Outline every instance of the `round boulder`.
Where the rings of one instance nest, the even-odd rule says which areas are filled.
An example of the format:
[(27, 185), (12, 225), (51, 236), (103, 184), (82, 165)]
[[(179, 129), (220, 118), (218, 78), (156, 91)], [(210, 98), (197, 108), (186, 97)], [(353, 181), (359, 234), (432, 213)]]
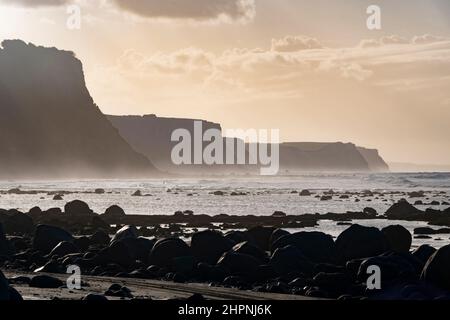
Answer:
[(383, 233), (387, 241), (389, 247), (392, 251), (396, 252), (401, 253), (401, 252), (406, 253), (411, 249), (412, 240), (412, 236), (410, 232), (404, 227), (400, 225), (392, 225), (382, 229), (382, 233)]
[(174, 266), (174, 259), (181, 257), (193, 256), (190, 248), (183, 240), (176, 238), (169, 238), (167, 239), (160, 240), (156, 242), (150, 253), (148, 261), (150, 265), (155, 265), (161, 267), (165, 267), (170, 268)]
[(72, 235), (68, 232), (58, 227), (46, 225), (39, 225), (36, 229), (35, 234), (33, 240), (33, 248), (40, 251), (44, 253), (49, 253), (56, 246), (61, 242), (69, 242), (73, 243), (74, 239)]
[(233, 242), (225, 237), (220, 232), (209, 230), (195, 233), (192, 237), (191, 244), (192, 254), (202, 262), (206, 262), (211, 264), (215, 264), (222, 255), (233, 247)]
[(125, 226), (118, 231), (116, 233), (111, 241), (111, 243), (128, 238), (132, 238), (134, 239), (138, 238), (138, 231), (136, 227), (134, 226)]
[(71, 242), (63, 241), (65, 242), (61, 242), (50, 252), (49, 256), (53, 256), (55, 255), (59, 257), (63, 257), (70, 254), (77, 253), (79, 252), (78, 248)]
[(88, 204), (82, 201), (78, 200), (74, 200), (66, 204), (64, 208), (65, 213), (71, 215), (79, 216), (83, 216), (92, 215), (93, 211), (89, 208)]
[(422, 279), (446, 290), (450, 290), (450, 244), (441, 248), (434, 253), (430, 258), (426, 264), (423, 270), (422, 275)]
[(125, 212), (122, 208), (117, 205), (110, 206), (112, 207), (107, 208), (104, 214), (105, 217), (112, 218), (120, 218), (126, 216)]
[(275, 229), (276, 228), (270, 227), (258, 226), (248, 230), (248, 234), (254, 244), (258, 246), (261, 250), (268, 251), (269, 249), (270, 243), (269, 243), (271, 236)]

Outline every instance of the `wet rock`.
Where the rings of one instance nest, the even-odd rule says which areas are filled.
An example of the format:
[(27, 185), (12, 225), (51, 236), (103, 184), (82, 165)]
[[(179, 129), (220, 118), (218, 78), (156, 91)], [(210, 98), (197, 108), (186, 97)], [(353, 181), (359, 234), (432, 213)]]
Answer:
[(248, 234), (252, 240), (252, 242), (256, 245), (261, 249), (265, 251), (268, 251), (270, 246), (270, 240), (271, 236), (275, 229), (276, 228), (270, 227), (258, 226), (248, 230)]
[(281, 211), (276, 211), (272, 214), (272, 218), (273, 217), (283, 218), (287, 216), (287, 214)]
[(24, 300), (21, 296), (14, 288), (9, 285), (8, 281), (2, 272), (0, 270), (0, 301), (16, 302)]
[(273, 245), (276, 241), (282, 237), (291, 234), (287, 231), (282, 229), (277, 229), (273, 231), (271, 236), (269, 240), (269, 251), (273, 252), (275, 250), (272, 250)]
[(88, 204), (82, 201), (78, 200), (74, 200), (66, 204), (64, 208), (64, 212), (67, 214), (77, 216), (88, 216), (94, 214), (92, 210), (89, 208)]
[(97, 294), (93, 294), (91, 293), (82, 298), (82, 300), (90, 302), (104, 302), (108, 301), (107, 297), (103, 295)]
[(213, 195), (218, 196), (224, 196), (225, 194), (225, 192), (221, 191), (216, 191), (212, 193)]
[(233, 242), (228, 239), (219, 232), (208, 230), (200, 232), (194, 233), (192, 237), (191, 244), (192, 254), (202, 262), (206, 262), (211, 264), (215, 264), (222, 255), (233, 247)]
[(336, 247), (333, 238), (329, 235), (319, 232), (297, 232), (299, 233), (292, 234), (279, 238), (272, 246), (272, 250), (285, 247), (290, 245), (295, 247), (312, 262), (321, 263), (334, 261), (333, 260), (336, 254)]
[(412, 191), (414, 192), (409, 192), (408, 195), (410, 198), (421, 198), (425, 196), (425, 195), (423, 191)]
[(450, 228), (443, 228), (436, 230), (429, 227), (420, 227), (414, 229), (414, 234), (419, 235), (429, 235), (446, 234), (450, 234)]
[(102, 262), (114, 263), (126, 267), (131, 265), (135, 262), (135, 258), (130, 251), (129, 247), (122, 241), (114, 241), (108, 248), (102, 252), (99, 256)]
[(111, 243), (128, 238), (134, 238), (134, 239), (138, 238), (138, 231), (136, 227), (134, 226), (125, 226), (118, 231), (116, 233), (111, 241)]
[(62, 241), (64, 242), (60, 242), (50, 253), (49, 256), (53, 256), (55, 255), (59, 257), (63, 257), (70, 254), (77, 253), (79, 252), (79, 250), (72, 242)]
[(26, 235), (34, 233), (35, 226), (32, 218), (25, 214), (18, 211), (15, 211), (6, 218), (3, 223), (4, 227), (4, 231), (8, 234), (13, 235)]
[(7, 239), (3, 229), (3, 225), (4, 224), (0, 223), (0, 257), (3, 256), (11, 256), (9, 255), (13, 254), (13, 249), (10, 242)]
[(257, 259), (249, 255), (232, 252), (227, 252), (220, 258), (217, 264), (226, 268), (230, 271), (232, 275), (236, 276), (240, 276), (253, 278), (256, 274), (257, 269), (260, 263)]
[(407, 201), (404, 198), (393, 205), (386, 211), (385, 215), (390, 219), (406, 220), (414, 217), (423, 213), (423, 212), (416, 208)]
[(402, 252), (406, 253), (410, 250), (412, 242), (412, 235), (407, 229), (400, 225), (392, 225), (381, 229), (386, 238), (388, 245), (390, 249), (396, 252)]
[(299, 194), (301, 196), (311, 196), (312, 194), (310, 191), (305, 189), (306, 190), (302, 190)]
[(422, 245), (416, 249), (412, 252), (412, 255), (419, 259), (422, 262), (424, 266), (426, 263), (430, 258), (436, 251), (437, 250), (429, 245)]
[(174, 259), (180, 257), (193, 256), (190, 248), (183, 240), (176, 238), (170, 238), (157, 241), (151, 251), (149, 257), (148, 261), (150, 265), (155, 265), (161, 267), (173, 267)]
[(263, 263), (267, 260), (267, 256), (265, 252), (258, 247), (247, 241), (248, 242), (243, 242), (234, 246), (232, 249), (234, 253), (244, 254), (249, 255), (257, 259), (260, 263), (261, 264)]
[(37, 275), (39, 276), (34, 276), (31, 280), (29, 285), (30, 287), (48, 289), (53, 289), (62, 287), (64, 284), (62, 281), (57, 278), (46, 275)]
[(36, 215), (41, 215), (42, 213), (42, 212), (41, 208), (36, 206), (37, 207), (33, 207), (31, 210), (30, 208), (29, 215), (35, 216)]
[(133, 296), (131, 292), (131, 290), (124, 286), (122, 286), (118, 284), (112, 284), (109, 289), (105, 292), (105, 296), (109, 296), (123, 298), (129, 298), (129, 299), (133, 298)]
[(275, 270), (279, 275), (284, 275), (288, 274), (292, 272), (299, 272), (307, 274), (311, 274), (313, 270), (314, 266), (308, 258), (304, 256), (300, 250), (293, 246), (288, 246), (276, 249), (272, 255), (269, 263)]
[(101, 188), (96, 188), (98, 189), (95, 189), (94, 193), (97, 194), (105, 194), (105, 190)]
[(121, 218), (125, 216), (126, 216), (126, 214), (124, 210), (120, 207), (116, 205), (113, 205), (106, 209), (104, 216), (108, 218)]
[(225, 234), (225, 238), (229, 239), (230, 240), (236, 244), (247, 241), (250, 241), (250, 237), (246, 232), (240, 231), (231, 231)]
[(371, 227), (366, 227), (355, 224), (350, 227), (341, 233), (336, 240), (336, 247), (338, 260), (340, 263), (344, 263), (353, 259), (365, 258), (379, 255), (388, 250), (388, 246), (387, 241), (383, 233), (379, 229)]
[(137, 197), (141, 197), (142, 196), (142, 192), (139, 190), (135, 191), (132, 195), (132, 196)]
[(373, 217), (372, 218), (377, 216), (378, 214), (376, 210), (370, 207), (367, 207), (363, 209), (363, 213), (369, 217)]
[(320, 197), (320, 201), (329, 201), (333, 199), (334, 198), (330, 195), (324, 195)]
[(100, 230), (96, 232), (91, 236), (90, 237), (90, 242), (95, 245), (105, 246), (109, 244), (111, 240), (111, 239), (108, 234), (104, 231), (102, 230)]
[(66, 270), (65, 270), (64, 266), (60, 264), (56, 261), (51, 260), (44, 264), (45, 265), (41, 267), (34, 270), (35, 273), (49, 273), (60, 274), (65, 273)]
[(35, 234), (33, 240), (33, 248), (40, 251), (44, 253), (48, 253), (57, 245), (61, 242), (67, 241), (73, 243), (74, 239), (72, 235), (68, 232), (60, 228), (54, 226), (44, 225), (39, 225), (36, 229)]
[(85, 236), (81, 236), (83, 237), (78, 237), (74, 239), (74, 243), (75, 247), (82, 251), (84, 251), (88, 250), (91, 244), (90, 238)]
[(434, 253), (430, 258), (426, 264), (423, 270), (422, 275), (422, 279), (429, 282), (434, 284), (437, 286), (450, 291), (450, 244), (441, 248)]
[(61, 201), (63, 200), (63, 196), (58, 194), (57, 194), (53, 196), (53, 200), (56, 201)]

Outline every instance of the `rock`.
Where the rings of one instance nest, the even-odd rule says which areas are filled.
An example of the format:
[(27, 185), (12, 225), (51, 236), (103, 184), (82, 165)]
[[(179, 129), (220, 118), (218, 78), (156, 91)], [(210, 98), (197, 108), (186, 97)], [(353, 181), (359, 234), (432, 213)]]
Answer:
[(430, 258), (426, 264), (423, 270), (422, 275), (422, 279), (435, 285), (446, 290), (450, 290), (450, 244), (441, 248), (434, 253)]
[(63, 257), (70, 254), (77, 253), (79, 252), (79, 249), (71, 242), (63, 241), (65, 242), (61, 242), (50, 252), (49, 256), (53, 256), (55, 255), (59, 257)]
[(272, 246), (272, 250), (285, 247), (290, 245), (296, 247), (304, 255), (313, 262), (319, 263), (332, 262), (336, 254), (336, 247), (332, 236), (319, 232), (297, 232), (299, 233), (292, 234), (279, 238)]
[(320, 197), (320, 201), (329, 201), (333, 199), (334, 198), (330, 195), (325, 195)]
[(416, 208), (404, 199), (403, 199), (393, 205), (386, 211), (385, 215), (390, 219), (406, 220), (414, 217), (423, 213), (423, 212)]
[(103, 295), (97, 294), (93, 294), (91, 293), (82, 298), (82, 300), (86, 301), (95, 302), (104, 302), (108, 301), (107, 297), (106, 297)]
[(381, 254), (388, 250), (388, 246), (387, 241), (383, 233), (379, 229), (371, 227), (366, 227), (355, 224), (351, 226), (340, 234), (336, 240), (336, 247), (338, 260), (341, 264), (351, 260), (376, 256)]
[(305, 189), (306, 190), (302, 190), (299, 194), (299, 196), (311, 196), (312, 194), (310, 191)]
[(0, 302), (8, 301), (9, 302), (16, 302), (23, 301), (23, 299), (21, 295), (14, 288), (10, 286), (8, 281), (2, 272), (0, 270)]
[(50, 260), (41, 267), (34, 270), (35, 273), (49, 273), (60, 274), (65, 273), (66, 270), (65, 270), (64, 266), (60, 264), (56, 261)]
[(90, 242), (95, 245), (105, 246), (109, 244), (111, 240), (111, 239), (108, 234), (104, 231), (102, 230), (100, 230), (96, 232), (91, 236), (90, 237)]
[(424, 204), (422, 200), (419, 200), (415, 201), (414, 205), (424, 205)]
[(105, 190), (101, 188), (96, 188), (98, 189), (95, 189), (94, 193), (97, 194), (105, 194)]
[(274, 232), (275, 228), (271, 227), (258, 226), (248, 230), (248, 234), (252, 240), (252, 242), (256, 245), (261, 249), (265, 251), (269, 251), (270, 243), (269, 243), (272, 233)]
[(114, 241), (106, 250), (102, 251), (99, 255), (102, 262), (109, 263), (113, 263), (117, 264), (121, 266), (127, 267), (131, 265), (135, 262), (135, 258), (130, 249), (122, 240), (118, 241)]
[(32, 215), (41, 215), (42, 213), (42, 212), (41, 208), (36, 206), (37, 207), (32, 207), (34, 208), (30, 209), (29, 214)]
[(146, 262), (151, 251), (155, 243), (155, 241), (144, 238), (138, 237), (140, 238), (127, 238), (117, 241), (124, 244), (128, 247), (128, 250), (132, 257), (136, 260), (138, 260), (142, 262)]
[(232, 252), (227, 252), (218, 261), (217, 265), (222, 266), (226, 268), (230, 271), (232, 276), (240, 276), (253, 278), (256, 274), (257, 269), (260, 263), (257, 259), (249, 255)]
[(109, 289), (105, 292), (105, 296), (110, 296), (124, 298), (133, 298), (133, 296), (131, 292), (131, 290), (126, 287), (122, 286), (118, 284), (112, 284)]
[(126, 216), (126, 215), (123, 209), (120, 207), (116, 205), (113, 205), (106, 209), (104, 216), (105, 216), (109, 218), (120, 218)]
[(3, 256), (11, 256), (9, 255), (13, 254), (13, 249), (10, 242), (7, 239), (3, 229), (3, 225), (4, 224), (0, 223), (0, 257)]
[(225, 192), (221, 191), (217, 191), (213, 192), (213, 195), (218, 196), (224, 196), (225, 194)]
[(267, 256), (265, 252), (258, 247), (254, 245), (247, 241), (236, 245), (232, 248), (233, 252), (241, 254), (244, 254), (249, 255), (257, 259), (260, 263), (261, 264), (265, 262), (267, 258)]
[(65, 213), (70, 215), (79, 216), (88, 216), (93, 214), (93, 211), (89, 208), (88, 204), (82, 201), (78, 200), (74, 200), (66, 204), (64, 208)]
[(273, 231), (271, 236), (269, 240), (269, 251), (273, 252), (275, 250), (272, 250), (273, 245), (276, 241), (282, 237), (291, 234), (287, 231), (282, 229), (277, 229)]
[(283, 218), (287, 216), (287, 214), (281, 211), (276, 211), (272, 214), (272, 218), (273, 217)]
[(36, 229), (35, 234), (33, 240), (33, 248), (40, 251), (44, 253), (48, 253), (57, 245), (61, 242), (67, 241), (73, 243), (74, 239), (70, 233), (60, 228), (52, 226), (46, 225), (39, 225)]
[(450, 234), (450, 228), (442, 228), (437, 230), (427, 227), (420, 227), (414, 229), (414, 234), (419, 235), (431, 235), (446, 234)]
[(191, 244), (192, 254), (202, 262), (206, 262), (212, 264), (216, 264), (218, 260), (222, 255), (233, 247), (233, 242), (228, 239), (219, 232), (215, 231), (208, 230), (200, 232), (194, 233), (192, 237)]
[(183, 240), (176, 238), (170, 238), (157, 241), (151, 251), (149, 257), (148, 261), (150, 265), (155, 265), (161, 267), (173, 267), (174, 263), (173, 259), (180, 257), (193, 256), (190, 248)]
[(231, 231), (225, 234), (225, 238), (229, 239), (230, 240), (236, 244), (247, 241), (251, 241), (250, 237), (247, 232), (239, 231)]
[(292, 246), (287, 246), (285, 247), (276, 249), (272, 255), (270, 259), (270, 264), (275, 270), (279, 275), (286, 275), (292, 272), (298, 272), (308, 274), (312, 274), (314, 266), (296, 247)]
[(63, 196), (58, 194), (56, 194), (55, 196), (54, 194), (53, 200), (56, 201), (62, 201), (63, 200)]
[(135, 191), (132, 195), (132, 196), (137, 197), (141, 197), (142, 196), (142, 192), (139, 190)]
[(125, 226), (118, 231), (116, 233), (111, 241), (111, 243), (128, 238), (134, 238), (134, 239), (138, 238), (138, 231), (136, 227), (134, 226)]
[(430, 258), (436, 251), (437, 250), (429, 245), (421, 245), (421, 246), (414, 250), (412, 254), (414, 256), (420, 260), (420, 262), (421, 260), (424, 266), (426, 263)]
[(409, 252), (411, 247), (412, 241), (412, 235), (407, 229), (400, 225), (392, 225), (381, 229), (388, 243), (389, 248), (393, 251), (399, 253), (403, 252), (405, 253)]
[(7, 234), (14, 235), (23, 235), (27, 234), (28, 235), (33, 233), (35, 226), (32, 218), (26, 214), (16, 211), (7, 217), (3, 222), (4, 230)]
[(421, 198), (425, 196), (425, 195), (423, 191), (412, 191), (414, 192), (409, 192), (408, 195), (410, 198)]
[(363, 209), (363, 213), (368, 216), (371, 217), (376, 217), (378, 214), (376, 210), (370, 207), (367, 207)]
[(79, 251), (87, 251), (91, 245), (91, 242), (89, 237), (83, 236), (81, 237), (77, 237), (74, 239), (74, 243), (75, 247), (79, 249)]
[(60, 280), (54, 277), (53, 277), (46, 275), (37, 275), (39, 276), (34, 276), (31, 280), (29, 286), (34, 288), (53, 289), (59, 288), (63, 286), (64, 285), (63, 281)]

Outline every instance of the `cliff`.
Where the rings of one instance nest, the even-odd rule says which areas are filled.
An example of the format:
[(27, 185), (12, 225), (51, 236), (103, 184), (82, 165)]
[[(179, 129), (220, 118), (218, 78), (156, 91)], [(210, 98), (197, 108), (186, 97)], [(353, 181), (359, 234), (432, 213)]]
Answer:
[(52, 48), (39, 47), (16, 40), (3, 41), (0, 50), (0, 178), (18, 177), (29, 178), (106, 177), (139, 176), (143, 174), (149, 174), (157, 172), (147, 158), (133, 150), (106, 118), (95, 104), (86, 87), (81, 63), (72, 52), (62, 51)]
[(369, 149), (361, 147), (358, 147), (358, 150), (367, 162), (371, 171), (378, 172), (385, 172), (389, 171), (389, 166), (379, 154), (378, 150), (374, 149)]

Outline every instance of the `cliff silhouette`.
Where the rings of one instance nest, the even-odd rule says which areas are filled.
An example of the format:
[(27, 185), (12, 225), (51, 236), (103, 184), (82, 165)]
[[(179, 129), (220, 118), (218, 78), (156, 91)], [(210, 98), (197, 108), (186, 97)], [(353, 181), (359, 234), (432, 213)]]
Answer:
[(128, 177), (154, 174), (156, 170), (147, 158), (133, 150), (102, 113), (91, 97), (86, 87), (82, 65), (72, 52), (36, 46), (19, 40), (7, 40), (2, 42), (0, 52), (0, 178), (16, 177), (32, 178), (85, 177)]

